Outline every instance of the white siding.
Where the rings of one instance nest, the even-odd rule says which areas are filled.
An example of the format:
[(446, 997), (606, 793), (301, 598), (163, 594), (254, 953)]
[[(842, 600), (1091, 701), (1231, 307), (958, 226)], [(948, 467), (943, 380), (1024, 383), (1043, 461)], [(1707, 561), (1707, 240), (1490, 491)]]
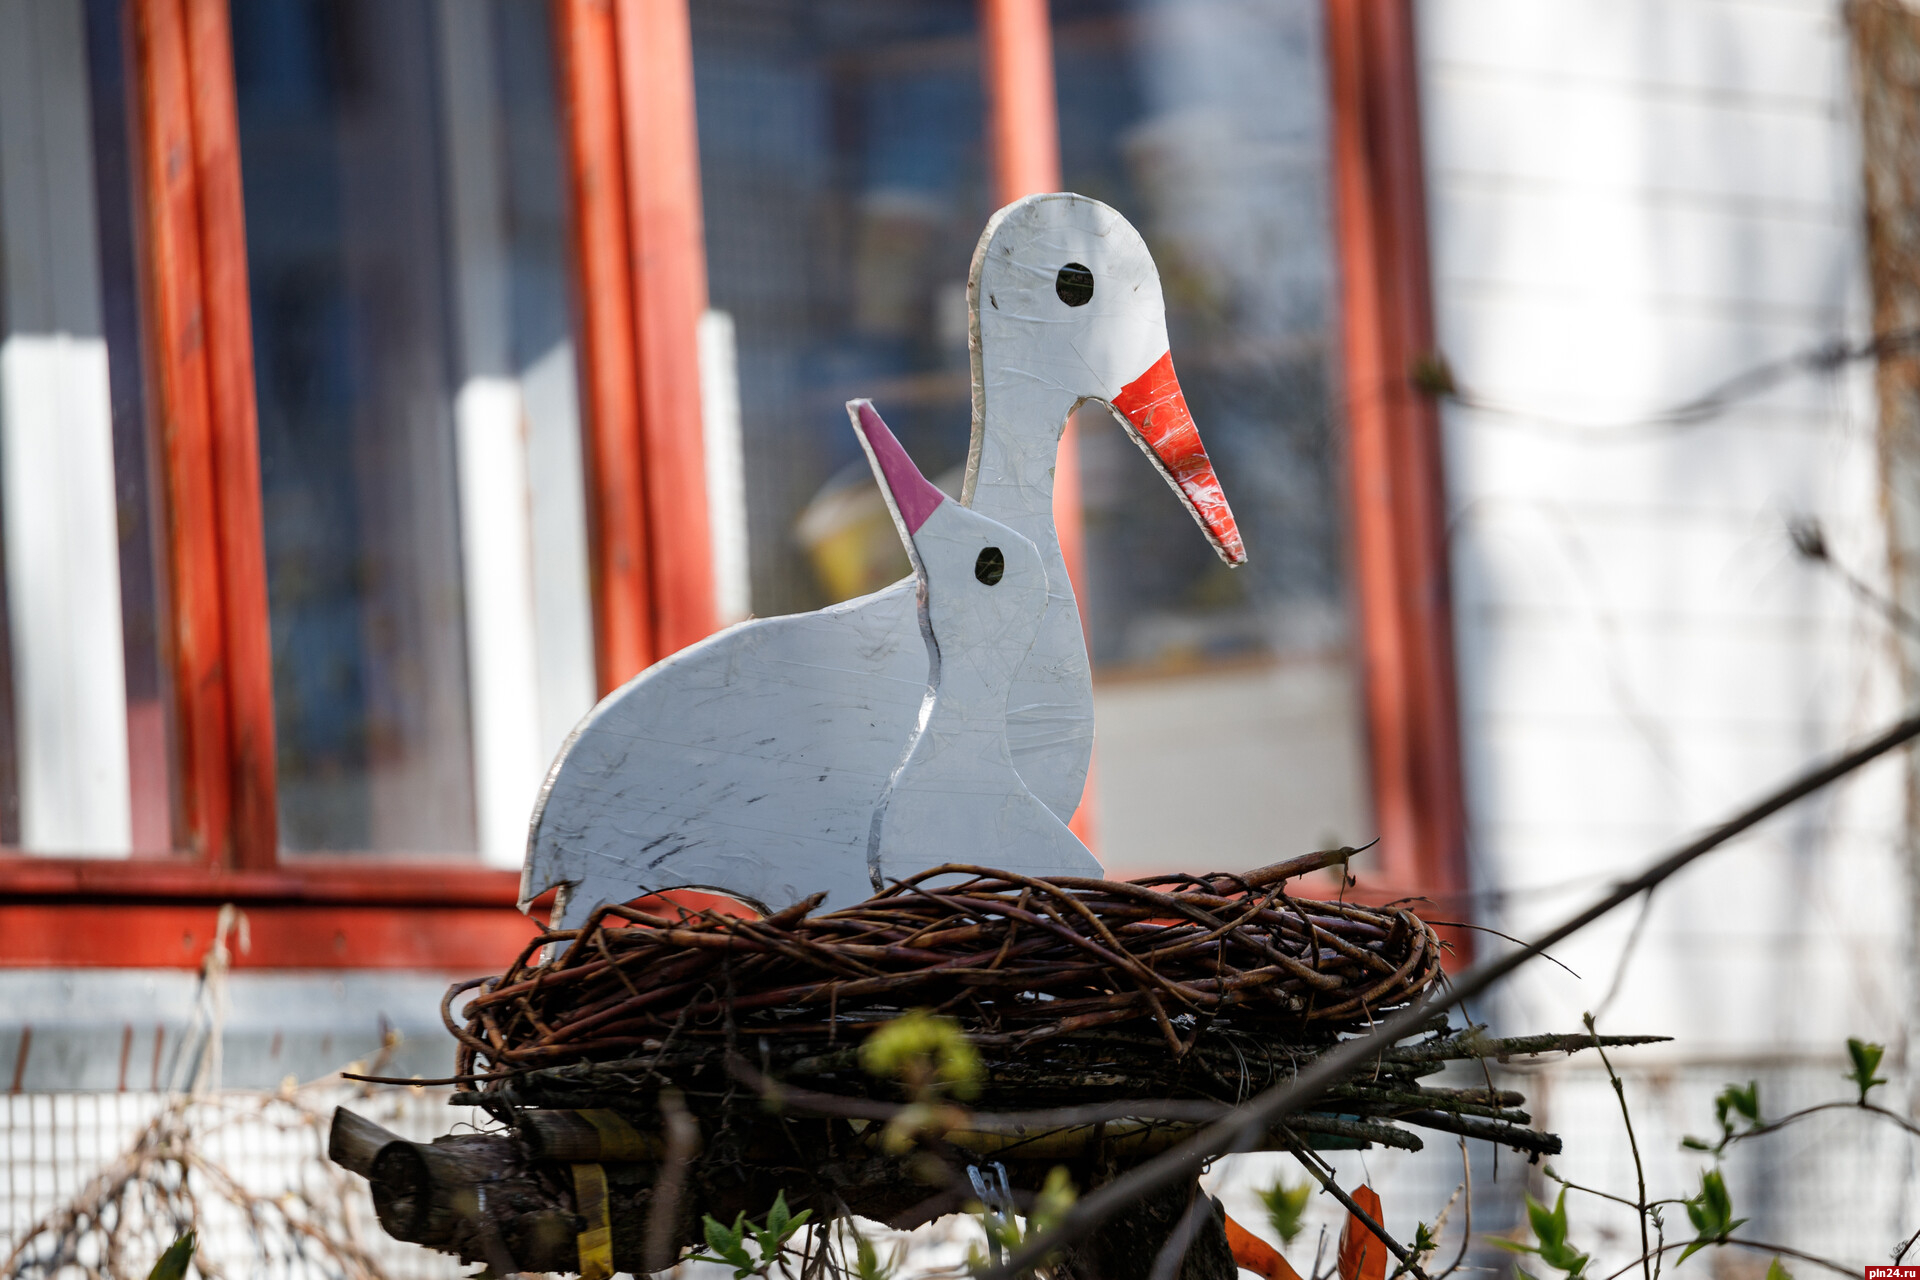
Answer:
[[(1463, 724), (1476, 871), (1490, 921), (1523, 936), (1826, 751), (1898, 713), (1885, 627), (1823, 571), (1796, 558), (1785, 528), (1790, 517), (1819, 518), (1840, 558), (1877, 584), (1885, 579), (1869, 368), (1791, 382), (1704, 425), (1677, 429), (1622, 425), (1694, 397), (1745, 368), (1867, 329), (1855, 118), (1838, 4), (1715, 0), (1425, 0), (1418, 6), (1438, 336), (1463, 388), (1511, 414), (1451, 408), (1446, 420)], [(1839, 1050), (1849, 1033), (1898, 1043), (1905, 1012), (1899, 975), (1904, 917), (1898, 768), (1891, 762), (1772, 823), (1664, 890), (1607, 1020), (1614, 1029), (1677, 1034), (1671, 1057)], [(1507, 1009), (1517, 1025), (1571, 1027), (1608, 994), (1633, 917), (1630, 909), (1559, 950), (1581, 979), (1537, 965), (1514, 985)]]

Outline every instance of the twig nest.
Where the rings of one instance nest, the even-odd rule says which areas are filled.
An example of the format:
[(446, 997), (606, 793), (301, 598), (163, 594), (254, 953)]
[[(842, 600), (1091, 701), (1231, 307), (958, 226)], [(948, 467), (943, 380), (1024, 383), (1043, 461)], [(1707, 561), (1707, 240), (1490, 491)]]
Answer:
[(1189, 1053), (1204, 1030), (1239, 1033), (1268, 1046), (1318, 1046), (1416, 998), (1440, 973), (1441, 943), (1432, 929), (1409, 910), (1291, 897), (1285, 880), (1338, 857), (1314, 855), (1245, 875), (1168, 876), (1132, 881), (1037, 879), (974, 865), (950, 864), (924, 872), (850, 908), (814, 916), (817, 898), (760, 919), (687, 911), (672, 917), (621, 907), (602, 908), (581, 930), (544, 933), (503, 974), (483, 981), (452, 1030), (460, 1042), (459, 1074), (484, 1080), (573, 1063), (625, 1059), (705, 1042), (798, 1037), (850, 1043), (908, 1009), (927, 1008), (956, 1018), (976, 1047), (1002, 1058), (1043, 1054), (1048, 1043), (1099, 1032), (1155, 1043), (1178, 1058)]

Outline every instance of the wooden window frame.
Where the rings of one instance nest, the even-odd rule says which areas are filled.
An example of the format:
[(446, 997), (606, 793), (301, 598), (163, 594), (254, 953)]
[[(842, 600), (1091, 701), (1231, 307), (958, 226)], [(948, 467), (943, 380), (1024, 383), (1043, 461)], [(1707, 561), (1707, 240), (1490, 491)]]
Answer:
[[(408, 968), (468, 972), (496, 968), (533, 930), (517, 908), (518, 874), (459, 862), (419, 863), (363, 855), (279, 857), (272, 679), (237, 109), (227, 0), (127, 0), (124, 17), (140, 152), (136, 176), (145, 371), (162, 490), (170, 608), (164, 639), (174, 690), (177, 855), (109, 860), (0, 853), (0, 966), (197, 967), (206, 953), (219, 905), (232, 902), (255, 917), (251, 950), (233, 957), (238, 968)], [(602, 693), (713, 629), (715, 612), (699, 397), (697, 331), (705, 290), (688, 12), (683, 0), (552, 0), (573, 205), (573, 253), (577, 293), (597, 678)]]
[[(1362, 895), (1379, 901), (1421, 895), (1448, 914), (1465, 909), (1469, 886), (1453, 637), (1441, 427), (1435, 401), (1415, 388), (1414, 371), (1435, 352), (1414, 21), (1410, 0), (1324, 0), (1332, 126), (1332, 165), (1340, 287), (1352, 577), (1358, 614), (1370, 771), (1379, 846), (1378, 870), (1362, 880)], [(1447, 935), (1461, 956), (1471, 956), (1471, 934), (1453, 929)]]
[[(175, 690), (176, 856), (99, 859), (0, 854), (0, 966), (197, 967), (206, 952), (219, 905), (232, 902), (255, 916), (253, 951), (234, 957), (240, 968), (411, 968), (469, 972), (496, 967), (532, 929), (516, 908), (517, 874), (466, 864), (279, 856), (270, 653), (237, 116), (227, 0), (126, 0), (125, 19), (138, 113), (138, 226), (149, 415), (163, 482), (170, 609), (164, 637)], [(552, 0), (567, 137), (597, 673), (602, 693), (714, 628), (715, 610), (699, 400), (697, 322), (707, 304), (688, 0)], [(1407, 378), (1413, 361), (1432, 347), (1412, 25), (1407, 0), (1326, 0), (1345, 352), (1356, 591), (1359, 599), (1374, 796), (1386, 856), (1375, 891), (1452, 897), (1466, 885), (1437, 414)], [(979, 0), (995, 193), (1001, 203), (1060, 184), (1047, 0)], [(1067, 435), (1055, 508), (1070, 571), (1083, 580), (1075, 438)]]

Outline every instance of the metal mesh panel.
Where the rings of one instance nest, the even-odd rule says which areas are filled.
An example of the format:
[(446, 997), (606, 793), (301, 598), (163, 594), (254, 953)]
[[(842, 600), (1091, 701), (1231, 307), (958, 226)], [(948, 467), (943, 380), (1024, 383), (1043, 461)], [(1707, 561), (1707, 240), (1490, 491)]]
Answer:
[[(422, 1141), (482, 1119), (478, 1112), (447, 1107), (443, 1091), (389, 1091), (367, 1098), (343, 1088), (309, 1088), (278, 1095), (230, 1090), (176, 1108), (190, 1164), (185, 1187), (198, 1207), (204, 1254), (232, 1275), (288, 1279), (354, 1274), (302, 1230), (307, 1227), (358, 1253), (364, 1271), (394, 1280), (430, 1280), (462, 1274), (454, 1259), (388, 1238), (375, 1222), (364, 1182), (332, 1166), (325, 1158), (326, 1131), (333, 1104), (347, 1104), (406, 1137)], [(126, 1274), (141, 1275), (183, 1226), (157, 1191), (178, 1185), (181, 1163), (154, 1151), (154, 1127), (170, 1100), (159, 1093), (19, 1093), (0, 1100), (0, 1260), (40, 1230), (8, 1275), (77, 1277), (108, 1260), (108, 1236), (117, 1238)], [(105, 1228), (81, 1232), (69, 1261), (55, 1266), (59, 1233), (44, 1230), (74, 1208), (95, 1202), (128, 1172), (145, 1136), (150, 1142), (133, 1191), (119, 1200), (124, 1212), (102, 1215)]]

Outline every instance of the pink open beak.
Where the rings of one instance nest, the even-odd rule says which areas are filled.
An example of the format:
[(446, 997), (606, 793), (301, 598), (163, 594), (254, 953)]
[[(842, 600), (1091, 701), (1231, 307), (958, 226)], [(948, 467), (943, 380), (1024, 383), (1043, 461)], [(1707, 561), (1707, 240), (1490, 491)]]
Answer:
[(1237, 526), (1187, 405), (1168, 352), (1112, 399), (1111, 406), (1126, 418), (1140, 444), (1179, 493), (1222, 559), (1230, 566), (1242, 565), (1247, 557)]

